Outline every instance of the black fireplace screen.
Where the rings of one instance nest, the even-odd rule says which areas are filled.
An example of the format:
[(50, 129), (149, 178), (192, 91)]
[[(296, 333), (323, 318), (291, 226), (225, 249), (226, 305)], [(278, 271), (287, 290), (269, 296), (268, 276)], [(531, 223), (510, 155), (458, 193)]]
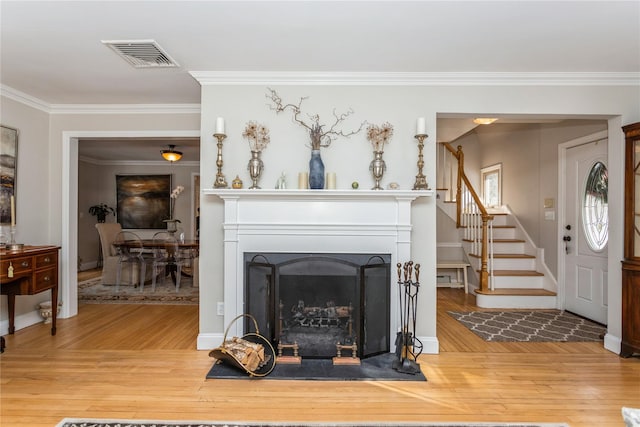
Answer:
[(357, 355), (364, 358), (389, 351), (390, 345), (389, 321), (390, 255), (336, 254), (301, 254), (264, 253), (260, 254), (245, 254), (246, 271), (245, 278), (245, 311), (255, 317), (262, 334), (270, 339), (274, 344), (298, 344), (300, 357), (327, 358), (336, 356), (336, 344), (347, 345), (357, 344)]

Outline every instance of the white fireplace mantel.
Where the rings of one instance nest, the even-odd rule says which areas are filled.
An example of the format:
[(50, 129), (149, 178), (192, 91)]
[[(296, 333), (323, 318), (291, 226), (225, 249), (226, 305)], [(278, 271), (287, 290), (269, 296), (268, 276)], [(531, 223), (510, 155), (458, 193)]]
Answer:
[[(253, 252), (390, 254), (392, 265), (411, 260), (411, 204), (419, 197), (433, 197), (433, 190), (291, 190), (205, 189), (202, 194), (220, 197), (224, 202), (224, 322), (227, 326), (238, 315), (244, 312), (243, 302), (244, 290), (244, 253)], [(391, 293), (391, 331), (397, 331), (399, 326), (397, 291)], [(236, 335), (241, 335), (240, 325), (237, 325)]]

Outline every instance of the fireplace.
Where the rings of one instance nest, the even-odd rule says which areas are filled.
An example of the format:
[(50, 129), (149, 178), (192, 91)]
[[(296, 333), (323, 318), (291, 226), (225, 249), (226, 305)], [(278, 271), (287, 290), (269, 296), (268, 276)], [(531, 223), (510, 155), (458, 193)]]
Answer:
[(364, 358), (390, 351), (390, 254), (282, 253), (245, 253), (245, 310), (255, 318), (263, 335), (270, 339), (275, 347), (280, 343), (288, 345), (296, 344), (301, 357), (328, 358), (336, 356), (336, 344), (352, 346), (355, 342), (358, 356)]
[[(245, 275), (258, 275), (265, 283), (277, 277), (285, 276), (285, 283), (297, 283), (296, 273), (300, 268), (299, 258), (335, 258), (333, 282), (340, 282), (344, 279), (337, 272), (348, 270), (350, 275), (357, 276), (355, 288), (349, 291), (353, 300), (352, 322), (360, 354), (365, 355), (387, 350), (394, 351), (395, 334), (401, 328), (397, 287), (393, 278), (379, 272), (380, 267), (364, 269), (366, 275), (382, 275), (386, 279), (377, 281), (374, 287), (386, 289), (361, 288), (360, 268), (369, 264), (394, 264), (411, 260), (411, 204), (417, 198), (433, 195), (431, 190), (416, 191), (406, 190), (381, 191), (363, 190), (257, 190), (206, 189), (203, 193), (217, 196), (224, 201), (224, 276), (223, 301), (218, 300), (218, 307), (223, 309), (223, 324), (229, 327), (228, 334), (238, 336), (249, 330), (248, 325), (233, 321), (238, 315), (249, 312), (261, 318), (260, 333), (267, 331), (273, 341), (284, 328), (278, 330), (280, 319), (275, 317), (276, 306), (275, 291), (266, 285), (252, 291), (247, 302)], [(374, 300), (372, 289), (381, 294), (386, 292), (384, 307), (375, 311), (385, 316), (369, 316), (359, 299)], [(304, 307), (321, 307), (330, 303), (347, 308), (349, 303), (326, 297), (312, 301), (310, 296), (303, 296)], [(199, 337), (198, 348), (213, 348), (219, 344), (222, 334), (217, 337)], [(284, 311), (291, 311), (292, 306), (298, 303), (292, 295), (283, 300)], [(303, 286), (299, 290), (309, 287), (316, 291), (322, 287), (324, 273), (314, 280), (322, 282)], [(375, 338), (370, 338), (368, 325), (383, 331)], [(310, 271), (321, 263), (312, 263), (301, 270)], [(253, 269), (248, 270), (246, 262), (255, 262)], [(365, 307), (373, 307), (374, 303), (370, 301)], [(375, 321), (385, 325), (374, 325)]]

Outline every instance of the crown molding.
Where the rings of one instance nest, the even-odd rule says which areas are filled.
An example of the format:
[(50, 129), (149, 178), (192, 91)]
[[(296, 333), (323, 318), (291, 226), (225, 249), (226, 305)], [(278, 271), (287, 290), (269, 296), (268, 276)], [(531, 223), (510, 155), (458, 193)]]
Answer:
[(201, 110), (200, 104), (192, 103), (194, 104), (51, 104), (25, 93), (5, 85), (0, 85), (0, 95), (34, 108), (50, 114), (200, 114)]
[(200, 114), (201, 110), (200, 104), (51, 104), (51, 114)]
[(189, 73), (202, 85), (334, 85), (409, 86), (514, 86), (518, 85), (537, 86), (640, 86), (640, 72), (474, 72), (448, 72), (426, 73), (400, 72), (245, 72), (241, 71), (217, 72), (193, 71)]
[(49, 104), (42, 100), (17, 90), (5, 85), (0, 85), (0, 95), (33, 108), (47, 113), (51, 113), (51, 107)]

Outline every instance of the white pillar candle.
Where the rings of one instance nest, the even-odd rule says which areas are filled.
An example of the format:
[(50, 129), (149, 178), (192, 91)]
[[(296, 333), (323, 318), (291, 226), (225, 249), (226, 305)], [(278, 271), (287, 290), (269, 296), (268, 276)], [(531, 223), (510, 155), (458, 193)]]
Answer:
[(216, 128), (215, 133), (218, 134), (225, 134), (225, 125), (224, 118), (220, 117), (219, 116), (216, 120)]
[(416, 126), (416, 135), (422, 135), (426, 134), (426, 125), (425, 118), (421, 117), (417, 119)]
[(327, 185), (326, 186), (327, 189), (336, 189), (336, 174), (334, 173), (327, 173), (326, 178)]
[(307, 189), (308, 187), (308, 173), (304, 172), (300, 172), (298, 175), (298, 188), (301, 189)]
[(12, 194), (12, 196), (10, 196), (10, 200), (11, 218), (11, 226), (15, 228), (16, 222), (15, 201), (15, 198)]

